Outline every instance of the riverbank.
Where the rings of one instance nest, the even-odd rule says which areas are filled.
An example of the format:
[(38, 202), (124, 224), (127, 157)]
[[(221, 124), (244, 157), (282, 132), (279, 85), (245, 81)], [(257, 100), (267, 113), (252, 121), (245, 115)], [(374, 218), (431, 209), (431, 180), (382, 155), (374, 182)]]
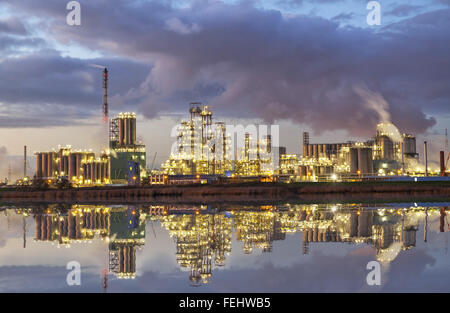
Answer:
[(349, 182), (337, 183), (295, 183), (291, 184), (269, 183), (222, 184), (198, 185), (142, 186), (138, 187), (124, 186), (114, 186), (75, 188), (63, 190), (52, 189), (38, 190), (27, 187), (17, 188), (0, 188), (0, 202), (40, 202), (95, 203), (220, 203), (278, 202), (283, 201), (306, 202), (321, 202), (338, 201), (342, 202), (375, 201), (412, 201), (416, 199), (423, 201), (450, 201), (450, 182)]

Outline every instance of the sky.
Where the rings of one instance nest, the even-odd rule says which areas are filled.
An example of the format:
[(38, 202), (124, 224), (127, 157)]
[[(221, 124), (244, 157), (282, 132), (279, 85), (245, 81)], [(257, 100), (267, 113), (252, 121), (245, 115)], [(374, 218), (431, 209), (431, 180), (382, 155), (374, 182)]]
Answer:
[(98, 66), (107, 66), (110, 72), (109, 104), (111, 117), (120, 112), (135, 111), (138, 116), (138, 136), (147, 146), (148, 164), (157, 151), (156, 167), (167, 158), (174, 138), (170, 136), (172, 128), (182, 119), (186, 119), (190, 101), (199, 101), (212, 107), (215, 121), (225, 121), (232, 124), (280, 124), (280, 144), (287, 146), (288, 153), (300, 153), (301, 131), (311, 131), (311, 141), (330, 142), (364, 139), (374, 135), (376, 124), (386, 115), (401, 131), (417, 135), (419, 153), (424, 139), (430, 143), (431, 160), (436, 160), (438, 151), (444, 147), (444, 131), (450, 122), (450, 0), (428, 0), (416, 1), (380, 0), (381, 25), (367, 25), (367, 0), (326, 0), (218, 1), (81, 0), (81, 26), (69, 26), (66, 22), (68, 1), (3, 0), (0, 4), (0, 164), (0, 175), (4, 175), (6, 161), (2, 162), (2, 156), (21, 155), (25, 144), (30, 152), (48, 150), (67, 143), (77, 148), (99, 151), (106, 146), (103, 139), (101, 122), (102, 94), (102, 74)]

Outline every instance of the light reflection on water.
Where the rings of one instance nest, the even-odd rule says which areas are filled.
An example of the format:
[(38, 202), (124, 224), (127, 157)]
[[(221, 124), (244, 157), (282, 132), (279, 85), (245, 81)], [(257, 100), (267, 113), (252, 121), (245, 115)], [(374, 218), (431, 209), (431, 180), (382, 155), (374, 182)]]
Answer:
[[(0, 214), (0, 292), (14, 291), (115, 292), (294, 292), (423, 291), (450, 292), (450, 283), (442, 278), (449, 277), (448, 248), (449, 227), (447, 214), (448, 204), (416, 204), (376, 205), (346, 204), (238, 206), (227, 207), (209, 206), (130, 206), (50, 205), (43, 207), (2, 207)], [(66, 286), (66, 263), (73, 260), (80, 262), (82, 269), (82, 286)], [(382, 286), (368, 286), (366, 282), (367, 262), (376, 260), (382, 264)]]

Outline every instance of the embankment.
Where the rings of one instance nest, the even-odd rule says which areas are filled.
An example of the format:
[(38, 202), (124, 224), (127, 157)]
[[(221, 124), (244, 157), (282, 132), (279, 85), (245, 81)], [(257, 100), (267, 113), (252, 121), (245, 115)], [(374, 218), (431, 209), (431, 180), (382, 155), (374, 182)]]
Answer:
[(75, 188), (64, 190), (51, 189), (45, 190), (36, 190), (31, 188), (11, 189), (0, 189), (0, 202), (55, 202), (90, 203), (205, 203), (244, 202), (278, 202), (282, 201), (309, 202), (340, 201), (344, 202), (353, 201), (412, 201), (416, 199), (423, 201), (450, 201), (450, 182), (354, 182), (352, 183), (301, 183), (289, 184), (267, 183), (236, 184), (152, 186), (133, 187), (123, 186), (112, 186), (85, 188)]

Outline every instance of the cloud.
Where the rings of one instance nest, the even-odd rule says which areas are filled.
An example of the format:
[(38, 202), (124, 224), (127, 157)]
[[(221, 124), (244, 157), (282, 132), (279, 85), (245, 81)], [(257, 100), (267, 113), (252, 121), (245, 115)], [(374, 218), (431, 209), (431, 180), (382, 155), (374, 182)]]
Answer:
[[(189, 7), (177, 8), (161, 2), (134, 2), (115, 0), (83, 3), (82, 27), (67, 27), (59, 9), (60, 1), (50, 0), (37, 6), (35, 1), (25, 0), (20, 2), (8, 1), (10, 5), (25, 11), (37, 10), (48, 26), (48, 34), (63, 43), (73, 42), (93, 50), (146, 64), (151, 68), (147, 77), (128, 89), (117, 93), (117, 101), (124, 104), (133, 103), (149, 118), (157, 117), (161, 112), (185, 110), (189, 101), (199, 100), (212, 104), (217, 113), (231, 117), (255, 117), (270, 122), (279, 118), (310, 125), (317, 133), (328, 130), (347, 129), (351, 134), (364, 135), (372, 134), (378, 119), (378, 113), (366, 106), (354, 87), (363, 84), (370, 90), (382, 96), (389, 105), (389, 113), (393, 122), (403, 131), (423, 132), (437, 122), (427, 115), (448, 112), (448, 102), (450, 98), (449, 45), (442, 44), (450, 39), (450, 10), (432, 11), (385, 27), (378, 31), (352, 27), (340, 27), (339, 23), (314, 16), (297, 15), (286, 17), (279, 11), (258, 9), (250, 2), (227, 4), (217, 1), (193, 1)], [(70, 90), (63, 102), (93, 103), (92, 94), (84, 92), (74, 98)], [(74, 90), (88, 84), (80, 72), (74, 71)], [(62, 86), (70, 82), (58, 81), (61, 86), (61, 96), (66, 94)], [(42, 97), (52, 97), (44, 87)]]
[(392, 9), (388, 11), (386, 11), (385, 15), (389, 15), (401, 17), (408, 16), (411, 14), (415, 13), (421, 9), (423, 7), (419, 5), (406, 4), (402, 4), (397, 6), (396, 6)]
[(8, 18), (0, 19), (0, 34), (4, 33), (8, 34), (19, 35), (25, 35), (29, 34), (25, 26), (18, 18), (10, 17)]
[(333, 22), (334, 21), (342, 22), (351, 20), (353, 18), (355, 14), (352, 12), (348, 13), (341, 13), (332, 18)]
[(166, 21), (167, 29), (182, 34), (189, 34), (193, 33), (198, 32), (200, 31), (200, 27), (197, 24), (189, 25), (184, 24), (181, 20), (175, 17), (172, 17)]
[[(111, 79), (109, 86), (110, 104), (112, 109), (120, 109), (122, 99), (117, 101), (117, 94), (125, 94), (129, 89), (143, 81), (150, 70), (148, 65), (128, 60), (113, 58), (93, 59), (85, 60), (67, 57), (63, 57), (53, 50), (47, 50), (12, 58), (8, 58), (0, 63), (0, 73), (7, 78), (0, 81), (0, 127), (12, 128), (25, 127), (42, 127), (80, 124), (80, 120), (101, 114), (102, 91), (102, 71), (88, 65), (97, 63), (109, 65)], [(127, 104), (133, 106), (132, 101)]]

